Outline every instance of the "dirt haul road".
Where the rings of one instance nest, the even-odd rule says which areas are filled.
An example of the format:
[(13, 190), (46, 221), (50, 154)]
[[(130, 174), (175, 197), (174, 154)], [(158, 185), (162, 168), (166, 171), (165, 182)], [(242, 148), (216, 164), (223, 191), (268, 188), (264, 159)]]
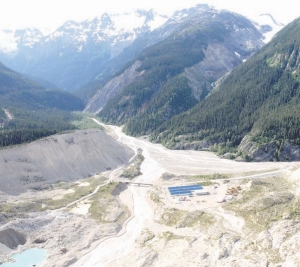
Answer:
[[(97, 121), (97, 122), (105, 127), (108, 133), (122, 143), (136, 151), (142, 148), (142, 153), (145, 159), (142, 164), (141, 169), (142, 175), (138, 177), (135, 181), (140, 182), (159, 184), (159, 179), (163, 173), (167, 172), (179, 175), (190, 175), (216, 173), (241, 173), (255, 171), (267, 172), (276, 169), (288, 170), (294, 167), (297, 163), (278, 163), (266, 162), (256, 163), (236, 162), (231, 160), (221, 159), (212, 153), (208, 152), (194, 151), (179, 151), (169, 150), (158, 144), (153, 144), (145, 140), (132, 137), (126, 135), (122, 132), (121, 128), (116, 126), (104, 125)], [(105, 240), (78, 261), (72, 266), (77, 267), (82, 266), (87, 267), (98, 266), (114, 266), (118, 260), (134, 250), (135, 241), (140, 235), (146, 224), (149, 225), (149, 221), (153, 221), (153, 212), (147, 200), (147, 191), (150, 189), (146, 187), (130, 186), (129, 189), (133, 195), (134, 216), (130, 222), (126, 225), (126, 230), (123, 234)]]

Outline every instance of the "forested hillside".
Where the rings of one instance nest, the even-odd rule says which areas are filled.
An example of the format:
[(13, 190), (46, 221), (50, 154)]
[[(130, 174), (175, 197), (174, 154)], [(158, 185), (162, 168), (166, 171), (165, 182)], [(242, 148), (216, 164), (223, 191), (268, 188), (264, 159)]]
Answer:
[[(137, 71), (143, 74), (143, 78), (133, 82), (107, 102), (98, 115), (104, 122), (118, 124), (125, 124), (124, 130), (131, 135), (139, 135), (150, 134), (161, 125), (174, 116), (190, 109), (200, 100), (204, 99), (211, 89), (211, 83), (224, 74), (241, 63), (243, 59), (249, 56), (260, 47), (262, 35), (246, 18), (230, 12), (211, 9), (198, 13), (193, 10), (188, 14), (179, 14), (183, 17), (190, 16), (172, 35), (162, 41), (145, 49), (134, 61), (141, 63)], [(199, 84), (197, 89), (193, 88), (186, 71), (195, 66), (200, 66), (201, 70), (197, 78)], [(133, 63), (131, 62), (118, 73), (122, 74)], [(251, 36), (251, 46), (249, 46), (249, 36)], [(214, 48), (218, 50), (215, 55)]]
[(229, 151), (238, 147), (246, 134), (258, 147), (271, 142), (277, 147), (273, 158), (279, 159), (280, 153), (286, 143), (300, 147), (300, 111), (299, 107), (300, 99), (300, 19), (297, 19), (280, 31), (274, 39), (244, 64), (233, 71), (216, 90), (206, 99), (197, 105), (191, 110), (172, 119), (159, 128), (151, 138), (158, 141), (169, 147), (184, 147), (187, 143), (204, 140), (209, 141), (209, 144), (216, 144), (225, 151)]
[[(63, 91), (46, 89), (34, 82), (9, 69), (0, 62), (0, 123), (1, 127), (0, 132), (0, 146), (6, 146), (35, 140), (42, 137), (66, 130), (74, 129), (75, 127), (69, 123), (71, 119), (70, 111), (77, 110), (82, 110), (83, 104), (81, 100), (74, 96)], [(6, 114), (7, 111), (10, 116)]]
[[(163, 117), (168, 118), (172, 113), (176, 115), (175, 107), (179, 110), (184, 111), (196, 104), (196, 99), (192, 97), (191, 90), (188, 85), (187, 80), (183, 78), (175, 77), (183, 72), (185, 67), (191, 66), (200, 61), (204, 56), (203, 51), (196, 48), (207, 44), (202, 36), (195, 34), (177, 38), (171, 37), (167, 40), (146, 50), (139, 59), (142, 63), (138, 71), (147, 71), (142, 81), (137, 82), (130, 85), (125, 89), (123, 93), (119, 95), (109, 102), (100, 114), (104, 121), (116, 123), (122, 123), (131, 118), (131, 126), (127, 126), (130, 134), (145, 133), (154, 129), (152, 123), (147, 121), (152, 119), (158, 123)], [(170, 111), (165, 113), (160, 108), (162, 107), (156, 102), (162, 100), (163, 97), (165, 100), (163, 104)], [(147, 113), (140, 114), (139, 118), (132, 118), (147, 106)], [(136, 122), (141, 123), (141, 119), (144, 120), (143, 127), (136, 127)], [(184, 98), (191, 98), (191, 102), (185, 103), (180, 101)], [(150, 105), (148, 104), (153, 96), (154, 98)], [(179, 87), (181, 92), (175, 92)]]

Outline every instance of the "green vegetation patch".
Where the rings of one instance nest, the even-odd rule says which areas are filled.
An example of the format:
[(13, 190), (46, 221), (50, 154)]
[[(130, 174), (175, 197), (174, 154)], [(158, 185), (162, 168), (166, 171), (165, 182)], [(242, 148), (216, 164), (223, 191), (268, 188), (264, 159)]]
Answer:
[(150, 195), (150, 199), (157, 204), (161, 204), (163, 203), (161, 199), (160, 194), (161, 192), (157, 189), (153, 189), (155, 190), (151, 190)]
[(135, 157), (134, 162), (135, 163), (131, 164), (126, 170), (125, 169), (121, 175), (121, 177), (128, 178), (128, 179), (132, 179), (142, 174), (140, 170), (140, 167), (142, 163), (144, 160), (144, 156), (141, 154), (139, 154)]
[(148, 230), (142, 231), (140, 243), (140, 245), (143, 247), (149, 242), (155, 238), (155, 234), (151, 231), (147, 229)]
[(205, 181), (204, 181), (200, 183), (198, 183), (202, 186), (209, 186), (214, 184), (216, 183), (211, 182), (213, 181), (207, 180)]
[(246, 224), (252, 229), (261, 231), (267, 229), (272, 223), (286, 218), (298, 220), (300, 219), (300, 203), (299, 199), (289, 192), (290, 184), (283, 178), (277, 178), (273, 178), (252, 180), (249, 190), (245, 191), (240, 198), (233, 202), (228, 203), (224, 206), (226, 209), (234, 211), (237, 215), (245, 219)]
[(155, 188), (151, 190), (150, 193), (150, 199), (155, 203), (159, 205), (163, 205), (164, 203), (161, 196), (160, 195), (162, 194), (162, 190), (158, 188)]
[(280, 64), (282, 55), (277, 53), (275, 53), (275, 55), (267, 59), (266, 62), (269, 67), (276, 67), (274, 68), (280, 67)]
[(202, 211), (194, 211), (196, 212), (191, 212), (186, 215), (184, 219), (179, 225), (179, 227), (196, 227), (200, 226), (202, 228), (207, 228), (211, 225), (215, 223), (215, 219), (214, 219), (213, 215), (206, 213)]
[(42, 210), (42, 200), (36, 200), (38, 201), (27, 202), (15, 204), (16, 203), (1, 203), (0, 206), (0, 212), (9, 220), (22, 217), (27, 213), (32, 212), (37, 212)]
[(169, 241), (179, 239), (186, 239), (186, 237), (185, 236), (177, 235), (172, 232), (168, 231), (164, 232), (161, 235), (161, 237), (167, 241)]
[(96, 186), (104, 182), (106, 178), (102, 177), (97, 179), (93, 178), (89, 178), (82, 181), (89, 183), (89, 186), (83, 186), (79, 187), (76, 183), (70, 183), (62, 182), (58, 183), (53, 186), (53, 189), (66, 189), (64, 190), (73, 189), (74, 192), (65, 195), (60, 199), (44, 199), (21, 201), (17, 203), (0, 203), (0, 212), (5, 215), (8, 220), (16, 218), (20, 218), (26, 216), (27, 213), (32, 212), (41, 212), (41, 211), (58, 209), (64, 207), (70, 203), (81, 198), (82, 197), (94, 191)]
[(117, 183), (110, 183), (100, 188), (98, 192), (91, 199), (92, 202), (89, 211), (91, 217), (99, 222), (104, 223), (110, 223), (115, 222), (121, 224), (130, 217), (130, 213), (129, 209), (125, 205), (121, 205), (116, 197), (115, 192), (118, 188), (117, 187), (121, 185)]
[(78, 186), (77, 184), (73, 183), (61, 183), (56, 186), (57, 188), (72, 189), (74, 190), (74, 192), (66, 194), (60, 199), (49, 199), (44, 202), (43, 210), (52, 210), (61, 208), (93, 192), (99, 184), (101, 184), (105, 181), (104, 177), (99, 178), (90, 178), (82, 180), (80, 181), (82, 182), (86, 182), (90, 184), (87, 186)]
[(94, 115), (94, 114), (79, 112), (72, 112), (72, 119), (71, 124), (73, 125), (78, 129), (83, 129), (81, 130), (90, 129), (95, 129), (93, 128), (104, 130), (104, 128), (100, 125), (93, 121), (92, 118), (96, 117)]
[(159, 223), (164, 224), (168, 226), (177, 226), (187, 214), (189, 212), (180, 210), (173, 208), (172, 208), (173, 209), (168, 209), (164, 210), (164, 212), (161, 216), (159, 220)]
[(119, 217), (118, 215), (116, 222), (121, 225), (131, 216), (131, 213), (129, 209), (126, 205), (122, 204), (121, 203), (121, 207), (122, 211), (120, 215)]
[(215, 221), (214, 217), (210, 214), (206, 213), (202, 211), (197, 211), (191, 212), (180, 210), (173, 208), (171, 209), (166, 209), (162, 215), (161, 216), (158, 222), (165, 225), (175, 227), (175, 226), (181, 228), (188, 227), (197, 228), (195, 227), (207, 228), (215, 222)]
[(200, 175), (186, 176), (186, 179), (189, 180), (208, 180), (223, 179), (230, 178), (231, 176), (227, 174), (213, 173), (215, 174)]

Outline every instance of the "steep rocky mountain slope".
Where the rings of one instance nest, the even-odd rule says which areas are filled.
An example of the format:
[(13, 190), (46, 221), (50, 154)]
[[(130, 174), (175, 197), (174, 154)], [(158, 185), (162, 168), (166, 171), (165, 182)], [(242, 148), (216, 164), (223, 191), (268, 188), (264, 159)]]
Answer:
[(177, 148), (191, 147), (198, 148), (212, 148), (220, 152), (238, 148), (247, 159), (268, 160), (300, 160), (299, 139), (299, 88), (299, 73), (300, 59), (299, 55), (300, 43), (299, 35), (300, 29), (300, 19), (297, 19), (283, 29), (265, 46), (245, 63), (233, 71), (210, 96), (189, 111), (171, 120), (157, 130), (154, 139), (161, 142), (170, 147)]
[(101, 89), (97, 93), (88, 104), (85, 111), (98, 112), (102, 120), (110, 123), (125, 124), (125, 132), (135, 135), (148, 134), (175, 115), (190, 109), (201, 100), (205, 98), (212, 88), (211, 84), (228, 72), (242, 63), (263, 45), (263, 34), (247, 19), (237, 14), (223, 10), (216, 10), (205, 5), (200, 5), (192, 9), (179, 11), (156, 32), (168, 33), (166, 38), (159, 42), (146, 48), (131, 64), (112, 79)]
[(44, 36), (38, 29), (29, 29), (13, 31), (4, 31), (2, 34), (7, 42), (3, 44), (0, 54), (0, 59), (9, 67), (19, 72), (45, 79), (55, 84), (60, 88), (70, 91), (74, 91), (94, 77), (104, 68), (108, 61), (117, 56), (126, 47), (132, 43), (137, 37), (142, 36), (153, 30), (165, 22), (167, 18), (152, 11), (138, 10), (132, 13), (120, 14), (104, 14), (94, 19), (81, 22), (69, 21), (67, 22), (50, 35)]
[[(88, 103), (86, 110), (96, 111), (102, 108), (103, 104), (107, 101), (106, 92), (111, 90), (116, 94), (114, 85), (111, 89), (111, 85), (106, 83), (110, 81), (115, 85), (116, 85), (120, 82), (125, 79), (127, 84), (131, 83), (134, 78), (131, 78), (126, 72), (120, 77), (116, 79), (112, 79), (113, 74), (115, 78), (119, 74), (124, 71), (124, 67), (131, 60), (135, 60), (139, 54), (143, 52), (144, 49), (164, 40), (171, 35), (178, 31), (190, 20), (192, 16), (203, 16), (204, 13), (213, 10), (207, 5), (198, 5), (193, 8), (183, 10), (175, 12), (173, 16), (169, 18), (165, 24), (151, 32), (139, 38), (138, 38), (121, 53), (106, 64), (92, 81), (80, 88), (76, 93), (87, 101), (95, 95), (93, 100)], [(284, 26), (276, 21), (270, 14), (263, 14), (250, 22), (262, 33), (262, 40), (264, 43), (270, 40), (277, 31)], [(198, 78), (197, 69), (196, 67), (193, 72), (191, 69), (190, 82), (191, 80), (194, 88), (199, 87), (201, 92), (201, 86), (203, 86), (203, 69)], [(220, 50), (220, 47), (214, 47), (213, 50), (216, 49), (215, 54), (212, 50), (210, 50), (213, 54), (208, 55), (215, 61), (216, 57), (220, 57), (221, 54), (227, 51)], [(221, 67), (223, 69), (232, 69), (232, 63), (224, 61)], [(200, 80), (200, 85), (197, 87), (197, 81)], [(206, 84), (210, 89), (210, 81)], [(249, 45), (251, 42), (251, 38), (249, 35)], [(120, 67), (123, 67), (123, 71), (120, 71)], [(103, 96), (106, 100), (100, 100)], [(131, 71), (134, 65), (130, 66)], [(105, 87), (102, 92), (101, 88)], [(239, 32), (239, 36), (243, 35)], [(235, 40), (236, 42), (240, 42), (239, 40)], [(211, 67), (209, 64), (207, 68)]]
[[(116, 74), (122, 72), (119, 67), (123, 67), (124, 72), (124, 65), (125, 65), (132, 60), (136, 60), (137, 57), (142, 53), (144, 49), (162, 41), (177, 31), (193, 16), (202, 16), (205, 11), (213, 10), (208, 5), (202, 4), (204, 5), (198, 5), (192, 8), (188, 9), (181, 10), (176, 12), (160, 27), (138, 38), (121, 53), (116, 57), (106, 64), (104, 68), (99, 72), (95, 79), (80, 89), (78, 93), (86, 99), (89, 99), (91, 94), (95, 93), (99, 88), (103, 87), (108, 80), (111, 79), (112, 75), (116, 76)], [(261, 24), (255, 23), (255, 25), (264, 35), (265, 31), (261, 31)], [(269, 25), (269, 30), (271, 29)]]

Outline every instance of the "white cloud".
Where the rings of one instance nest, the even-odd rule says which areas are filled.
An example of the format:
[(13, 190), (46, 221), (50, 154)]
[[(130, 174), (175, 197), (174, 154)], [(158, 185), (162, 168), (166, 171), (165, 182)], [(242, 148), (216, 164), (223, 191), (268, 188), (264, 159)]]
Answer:
[(270, 0), (254, 0), (250, 1), (232, 0), (210, 0), (204, 1), (198, 0), (175, 0), (171, 1), (163, 0), (144, 1), (138, 0), (47, 0), (0, 0), (1, 5), (0, 14), (0, 28), (8, 25), (20, 28), (29, 27), (31, 26), (49, 28), (53, 30), (68, 20), (75, 20), (80, 21), (92, 18), (106, 11), (111, 12), (121, 12), (139, 8), (144, 9), (148, 9), (153, 8), (158, 11), (171, 15), (175, 10), (184, 8), (195, 5), (199, 3), (207, 3), (217, 7), (231, 10), (244, 15), (253, 16), (262, 13), (271, 13), (279, 22), (287, 23), (298, 17), (298, 11), (293, 0), (278, 1)]

